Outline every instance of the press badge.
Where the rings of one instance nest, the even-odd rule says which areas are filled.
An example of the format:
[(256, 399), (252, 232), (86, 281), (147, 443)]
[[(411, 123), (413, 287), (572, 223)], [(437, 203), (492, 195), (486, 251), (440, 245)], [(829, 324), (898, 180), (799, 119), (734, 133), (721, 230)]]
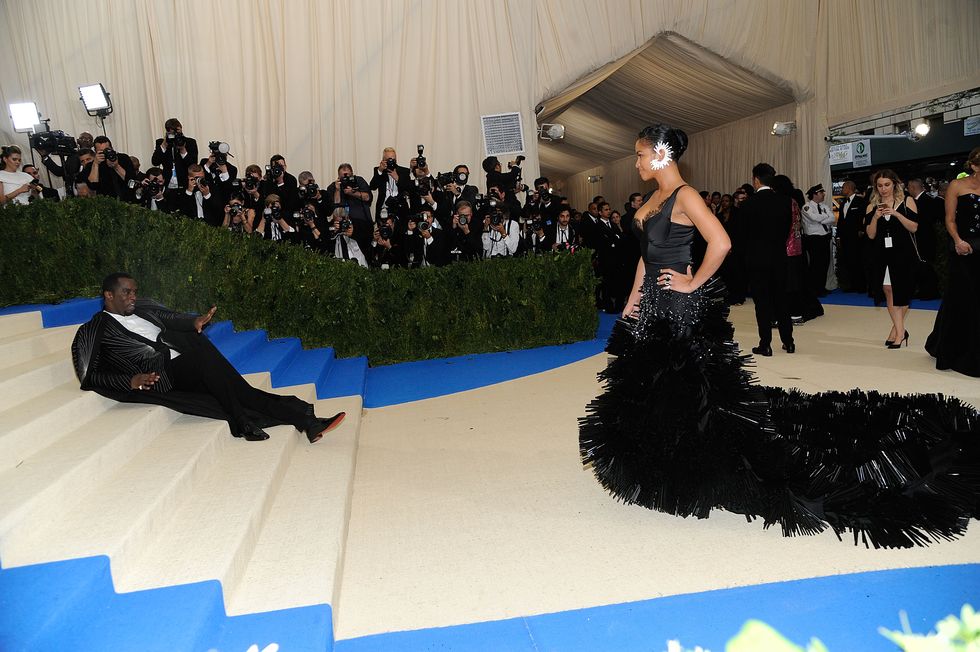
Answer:
[(884, 239), (884, 246), (887, 250), (887, 248), (892, 248), (893, 244), (892, 243), (892, 237), (887, 235)]

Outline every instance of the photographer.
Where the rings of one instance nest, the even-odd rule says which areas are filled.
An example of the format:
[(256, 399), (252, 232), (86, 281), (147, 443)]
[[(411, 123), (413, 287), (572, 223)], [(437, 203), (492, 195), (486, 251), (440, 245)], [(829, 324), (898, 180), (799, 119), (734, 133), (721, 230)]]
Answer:
[(455, 210), (452, 216), (452, 227), (448, 234), (449, 240), (447, 246), (449, 259), (453, 262), (473, 260), (480, 258), (483, 252), (483, 225), (479, 222), (474, 222), (474, 206), (468, 201), (462, 200), (455, 204)]
[(255, 226), (255, 211), (244, 206), (244, 199), (238, 195), (233, 195), (224, 207), (224, 215), (222, 227), (233, 232), (251, 235)]
[(180, 121), (176, 118), (170, 118), (165, 123), (165, 137), (155, 141), (155, 145), (151, 160), (152, 165), (162, 168), (166, 179), (168, 189), (177, 188), (187, 188), (188, 168), (198, 159), (198, 147), (195, 139), (184, 135)]
[(270, 163), (266, 170), (266, 175), (262, 183), (260, 192), (265, 196), (274, 194), (278, 196), (283, 210), (290, 216), (299, 204), (299, 198), (297, 193), (298, 183), (296, 177), (288, 173), (285, 159), (282, 155), (276, 154), (270, 158)]
[(312, 204), (314, 207), (318, 216), (322, 218), (329, 218), (333, 208), (333, 203), (328, 198), (328, 193), (326, 189), (321, 189), (316, 182), (313, 174), (309, 171), (302, 171), (298, 178), (298, 183), (297, 194), (300, 204), (300, 212), (308, 205)]
[(53, 188), (44, 187), (41, 181), (38, 168), (35, 165), (27, 164), (22, 167), (22, 171), (30, 175), (33, 179), (30, 201), (41, 198), (56, 201), (60, 201), (61, 197), (58, 191)]
[(377, 199), (375, 209), (375, 219), (379, 221), (382, 216), (382, 209), (386, 209), (386, 202), (389, 198), (409, 194), (411, 187), (411, 177), (410, 170), (397, 164), (397, 154), (394, 148), (388, 147), (383, 150), (381, 163), (374, 169), (369, 188), (377, 192)]
[(484, 232), (482, 236), (484, 257), (489, 258), (504, 256), (512, 256), (517, 253), (520, 242), (520, 229), (518, 223), (511, 219), (511, 211), (508, 205), (497, 205), (489, 210), (484, 219)]
[[(505, 194), (509, 204), (520, 210), (521, 206), (516, 197), (517, 193), (524, 192), (528, 190), (522, 181), (522, 171), (520, 165), (526, 158), (522, 155), (518, 155), (515, 160), (508, 163), (509, 172), (501, 173), (501, 165), (497, 157), (491, 156), (484, 159), (482, 166), (487, 176), (487, 188), (494, 187), (500, 188)], [(515, 216), (519, 213), (515, 211), (511, 214)]]
[(264, 199), (264, 206), (261, 216), (261, 229), (255, 229), (262, 233), (263, 237), (273, 242), (294, 242), (298, 240), (298, 234), (295, 228), (285, 219), (286, 215), (278, 194), (269, 194)]
[(331, 218), (322, 216), (315, 201), (311, 199), (306, 201), (293, 216), (292, 224), (298, 232), (298, 238), (297, 242), (307, 248), (321, 253), (327, 250), (329, 243), (329, 232), (322, 226)]
[[(425, 204), (434, 211), (439, 206), (435, 196), (437, 185), (436, 181), (429, 170), (424, 152), (424, 146), (418, 145), (418, 156), (410, 160), (412, 179), (410, 190), (411, 201), (414, 206)], [(441, 228), (441, 224), (436, 221), (436, 228)]]
[(165, 186), (166, 182), (162, 168), (158, 167), (151, 167), (147, 172), (143, 181), (134, 187), (135, 203), (150, 210), (156, 211), (169, 212), (174, 209), (168, 207), (165, 198)]
[(374, 230), (374, 235), (370, 250), (370, 263), (372, 267), (386, 269), (397, 266), (406, 266), (402, 242), (403, 239), (399, 233), (396, 224), (397, 220), (394, 214), (389, 214)]
[(367, 247), (362, 247), (360, 240), (363, 238), (364, 232), (368, 227), (362, 223), (356, 223), (347, 216), (344, 208), (336, 208), (333, 212), (329, 230), (329, 236), (332, 246), (330, 250), (336, 258), (343, 260), (351, 260), (366, 268), (368, 264), (364, 251)]
[(424, 203), (417, 213), (409, 217), (407, 224), (407, 237), (405, 243), (406, 252), (410, 267), (444, 266), (449, 262), (448, 253), (446, 247), (447, 237), (443, 230), (436, 227), (432, 209)]
[(115, 151), (110, 140), (104, 136), (99, 136), (94, 140), (95, 160), (84, 168), (81, 176), (86, 182), (90, 190), (102, 196), (108, 196), (125, 201), (129, 194), (128, 181), (134, 178), (135, 174), (129, 156), (124, 153)]
[(62, 159), (62, 165), (58, 165), (51, 158), (51, 153), (44, 149), (37, 149), (43, 164), (50, 173), (64, 180), (65, 186), (65, 195), (70, 196), (75, 196), (75, 184), (79, 179), (79, 175), (84, 164), (81, 160), (80, 155), (82, 150), (91, 150), (95, 144), (92, 134), (83, 131), (76, 139), (78, 150), (72, 154), (56, 154)]
[(212, 192), (212, 181), (208, 179), (202, 167), (197, 164), (193, 164), (188, 167), (186, 183), (184, 188), (171, 188), (165, 192), (165, 200), (170, 211), (179, 213), (189, 218), (202, 220), (213, 226), (220, 226), (223, 221), (222, 201)]
[(509, 213), (512, 217), (523, 215), (523, 208), (513, 195), (509, 195), (500, 187), (496, 185), (490, 185), (487, 192), (486, 199), (491, 200), (499, 206), (507, 206)]
[(545, 177), (540, 177), (534, 180), (534, 191), (528, 193), (527, 201), (524, 208), (526, 214), (530, 214), (530, 210), (535, 210), (540, 214), (545, 226), (550, 228), (556, 221), (560, 208), (559, 199), (550, 186), (549, 180)]
[(556, 221), (552, 226), (545, 228), (545, 236), (540, 245), (540, 251), (549, 252), (575, 250), (577, 234), (575, 229), (571, 222), (571, 209), (563, 206), (558, 213)]
[(343, 163), (338, 168), (338, 178), (330, 185), (330, 191), (332, 195), (332, 208), (342, 207), (346, 209), (348, 215), (352, 220), (373, 223), (370, 206), (372, 196), (368, 182), (362, 177), (354, 175), (351, 164)]
[(215, 188), (214, 189), (223, 202), (227, 201), (235, 189), (232, 184), (238, 178), (238, 168), (228, 161), (229, 153), (229, 144), (218, 141), (211, 141), (209, 145), (209, 156), (200, 160), (200, 164), (204, 169), (209, 178), (213, 180)]
[(261, 192), (262, 188), (262, 170), (257, 164), (251, 164), (246, 167), (245, 175), (241, 181), (238, 189), (242, 194), (247, 208), (254, 209), (257, 213), (261, 213), (264, 206), (264, 197)]
[[(82, 197), (87, 197), (94, 196), (94, 192), (90, 190), (86, 181), (80, 172), (75, 179), (72, 189), (75, 196)], [(95, 152), (91, 149), (80, 149), (77, 153), (82, 170), (95, 161)]]

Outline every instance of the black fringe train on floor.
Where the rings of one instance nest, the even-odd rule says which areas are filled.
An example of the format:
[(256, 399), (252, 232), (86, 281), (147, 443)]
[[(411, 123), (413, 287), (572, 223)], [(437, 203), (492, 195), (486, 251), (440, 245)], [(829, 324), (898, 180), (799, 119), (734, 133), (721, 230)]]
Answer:
[(645, 284), (639, 318), (620, 319), (614, 328), (606, 350), (616, 356), (599, 375), (606, 391), (590, 403), (580, 422), (581, 457), (608, 491), (622, 501), (681, 516), (707, 517), (712, 509), (719, 508), (762, 519), (766, 527), (777, 523), (785, 535), (814, 534), (831, 527), (838, 537), (851, 530), (855, 541), (876, 547), (910, 547), (962, 535), (971, 517), (980, 517), (980, 423), (977, 411), (955, 399), (938, 395), (889, 395), (858, 390), (809, 394), (758, 385), (748, 367), (752, 358), (739, 353), (720, 281), (713, 279), (689, 295), (661, 289), (652, 282)]

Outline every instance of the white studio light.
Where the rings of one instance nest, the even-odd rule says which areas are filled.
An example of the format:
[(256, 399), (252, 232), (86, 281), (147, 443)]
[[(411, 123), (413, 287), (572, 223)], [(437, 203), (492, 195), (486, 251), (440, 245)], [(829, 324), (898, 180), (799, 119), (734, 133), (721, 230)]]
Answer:
[(930, 131), (930, 125), (925, 119), (919, 119), (913, 122), (913, 131), (915, 135), (921, 138), (927, 135)]
[(543, 140), (551, 141), (563, 139), (565, 134), (565, 126), (558, 124), (541, 124), (538, 130), (539, 137)]
[(79, 87), (80, 98), (83, 103), (88, 114), (93, 116), (100, 115), (107, 115), (112, 112), (112, 105), (109, 98), (109, 94), (105, 89), (102, 83)]
[(15, 132), (33, 132), (35, 127), (40, 124), (40, 115), (34, 102), (26, 102), (22, 103), (13, 103), (9, 104), (9, 109)]
[(774, 122), (771, 130), (771, 134), (777, 136), (786, 136), (795, 133), (797, 128), (796, 121), (792, 122)]

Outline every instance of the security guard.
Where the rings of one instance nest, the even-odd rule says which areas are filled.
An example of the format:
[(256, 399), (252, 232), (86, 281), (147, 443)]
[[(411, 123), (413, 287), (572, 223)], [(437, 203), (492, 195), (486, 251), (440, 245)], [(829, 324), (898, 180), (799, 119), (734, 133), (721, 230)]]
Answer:
[(832, 207), (825, 203), (826, 193), (821, 183), (807, 190), (808, 203), (803, 207), (803, 228), (804, 234), (803, 243), (807, 258), (807, 279), (810, 290), (820, 298), (828, 294), (825, 286), (830, 260), (831, 232), (835, 219)]

